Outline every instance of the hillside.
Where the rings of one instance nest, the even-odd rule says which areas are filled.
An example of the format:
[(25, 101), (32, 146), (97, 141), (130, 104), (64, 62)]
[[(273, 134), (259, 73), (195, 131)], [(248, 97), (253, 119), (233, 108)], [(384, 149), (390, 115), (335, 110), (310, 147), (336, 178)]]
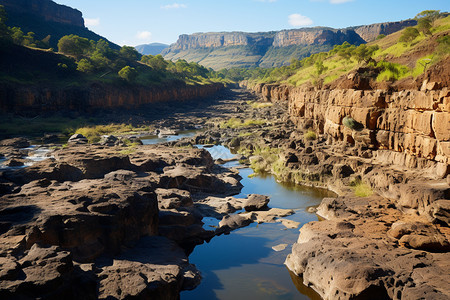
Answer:
[[(36, 39), (41, 40), (50, 35), (49, 45), (56, 50), (58, 41), (62, 36), (73, 34), (96, 41), (101, 39), (108, 40), (86, 28), (81, 12), (75, 9), (62, 5), (56, 3), (50, 0), (0, 0), (0, 5), (4, 6), (8, 16), (7, 25), (11, 27), (20, 27), (24, 33), (30, 32), (34, 32)], [(109, 42), (112, 48), (118, 49), (119, 45)]]
[[(423, 80), (418, 78), (423, 77), (425, 72), (433, 68), (448, 69), (450, 48), (448, 35), (450, 31), (450, 17), (444, 14), (436, 21), (428, 34), (419, 31), (417, 26), (410, 27), (358, 47), (347, 43), (335, 46), (332, 50), (310, 56), (301, 60), (294, 60), (290, 65), (269, 70), (258, 69), (253, 71), (245, 70), (240, 73), (232, 70), (228, 74), (241, 76), (255, 83), (285, 84), (293, 86), (309, 85), (318, 88), (324, 87), (339, 88), (373, 89), (391, 87), (399, 90), (406, 88), (419, 88)], [(441, 81), (445, 85), (450, 82), (448, 76), (439, 71), (441, 77), (433, 81)], [(417, 35), (412, 37), (408, 41), (404, 41), (406, 33), (411, 30)], [(436, 75), (436, 70), (432, 73)]]
[(151, 44), (146, 44), (135, 46), (135, 49), (140, 53), (143, 55), (156, 55), (161, 54), (161, 52), (165, 49), (169, 47), (169, 45), (160, 43), (149, 43)]
[(381, 34), (388, 34), (399, 30), (407, 26), (415, 25), (417, 21), (409, 20), (398, 22), (374, 24), (343, 29), (336, 29), (325, 27), (306, 28), (262, 33), (229, 32), (207, 33), (197, 33), (190, 35), (180, 35), (178, 41), (162, 52), (164, 58), (172, 60), (185, 59), (189, 61), (194, 61), (216, 70), (224, 68), (238, 68), (261, 67), (268, 68), (290, 64), (291, 58), (300, 59), (315, 53), (331, 50), (334, 45), (341, 44), (345, 41), (357, 45), (372, 41)]

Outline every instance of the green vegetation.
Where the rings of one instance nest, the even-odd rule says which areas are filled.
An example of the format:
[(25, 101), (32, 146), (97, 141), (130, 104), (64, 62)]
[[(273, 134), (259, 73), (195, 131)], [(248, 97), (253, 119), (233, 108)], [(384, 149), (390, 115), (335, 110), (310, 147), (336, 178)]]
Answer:
[(125, 67), (121, 69), (118, 73), (119, 77), (129, 82), (133, 82), (136, 78), (138, 74), (135, 68), (133, 68), (129, 66), (125, 66)]
[(420, 34), (418, 29), (413, 27), (409, 27), (404, 30), (402, 35), (398, 41), (406, 44), (411, 44), (419, 35)]
[(401, 78), (410, 73), (410, 69), (407, 67), (400, 64), (392, 63), (384, 61), (381, 61), (376, 64), (376, 67), (380, 69), (381, 71), (377, 77), (377, 81), (395, 81)]
[(425, 11), (417, 14), (418, 25), (406, 28), (401, 31), (388, 36), (380, 35), (374, 42), (357, 46), (345, 42), (341, 45), (337, 45), (327, 52), (322, 52), (313, 54), (300, 60), (291, 59), (290, 65), (276, 68), (264, 69), (260, 68), (248, 69), (239, 69), (221, 70), (217, 72), (218, 76), (232, 80), (249, 80), (249, 86), (259, 83), (282, 83), (297, 86), (309, 83), (318, 88), (330, 83), (340, 77), (357, 68), (364, 67), (373, 74), (372, 78), (378, 81), (396, 81), (408, 77), (416, 78), (425, 72), (428, 67), (444, 59), (450, 54), (450, 38), (445, 34), (437, 39), (438, 45), (434, 52), (417, 58), (413, 56), (406, 63), (400, 63), (392, 60), (406, 54), (420, 51), (428, 43), (435, 43), (431, 39), (438, 33), (450, 31), (450, 16), (445, 17), (438, 11)]
[(74, 133), (81, 134), (87, 138), (91, 143), (100, 141), (102, 135), (109, 135), (134, 134), (138, 132), (146, 132), (150, 131), (151, 127), (145, 126), (135, 127), (129, 124), (110, 124), (108, 125), (99, 125), (83, 127), (78, 128)]
[(33, 137), (38, 136), (42, 136), (42, 133), (61, 133), (68, 136), (74, 133), (76, 128), (94, 123), (96, 121), (82, 117), (76, 118), (72, 118), (60, 116), (56, 116), (43, 118), (42, 117), (28, 118), (20, 117), (9, 115), (2, 115), (0, 119), (0, 138), (5, 138), (11, 136), (29, 136)]
[(368, 197), (372, 195), (373, 193), (373, 191), (369, 184), (364, 183), (360, 180), (355, 180), (350, 184), (352, 189), (353, 189), (355, 195), (359, 197)]
[(310, 130), (308, 131), (304, 134), (304, 138), (307, 140), (311, 140), (309, 141), (317, 139), (317, 136), (315, 132)]
[[(58, 85), (66, 87), (75, 86), (86, 86), (95, 82), (118, 85), (130, 85), (149, 86), (173, 84), (207, 84), (219, 82), (225, 83), (229, 82), (216, 74), (212, 69), (208, 69), (196, 63), (189, 63), (183, 59), (175, 62), (165, 60), (161, 55), (151, 56), (141, 56), (133, 47), (125, 46), (119, 48), (103, 39), (93, 40), (73, 34), (62, 36), (57, 44), (58, 55), (50, 55), (54, 52), (50, 47), (50, 35), (41, 40), (34, 39), (35, 34), (31, 32), (24, 34), (19, 27), (8, 28), (5, 24), (7, 17), (4, 8), (0, 5), (0, 55), (8, 57), (8, 61), (0, 61), (0, 80), (5, 83), (24, 84), (47, 84), (53, 86)], [(47, 49), (33, 52), (29, 49), (41, 48)]]
[(220, 124), (221, 129), (222, 128), (231, 128), (233, 129), (247, 127), (264, 125), (266, 122), (265, 120), (249, 119), (244, 120), (237, 118), (231, 118), (227, 121), (225, 121)]

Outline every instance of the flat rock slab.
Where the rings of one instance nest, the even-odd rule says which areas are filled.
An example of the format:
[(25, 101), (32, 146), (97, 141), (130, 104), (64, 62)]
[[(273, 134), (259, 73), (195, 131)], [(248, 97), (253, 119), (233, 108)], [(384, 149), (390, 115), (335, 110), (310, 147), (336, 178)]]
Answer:
[[(188, 259), (183, 250), (174, 242), (166, 238), (154, 236), (142, 238), (136, 246), (110, 261), (104, 261), (99, 276), (101, 279), (99, 289), (99, 299), (106, 299), (114, 298), (119, 299), (130, 297), (148, 297), (156, 299), (175, 299), (182, 288), (191, 289), (200, 283), (201, 278), (200, 274), (193, 266), (188, 263)], [(184, 278), (186, 275), (189, 286), (184, 284)], [(99, 266), (103, 262), (99, 260)]]
[(279, 252), (285, 250), (287, 248), (288, 244), (278, 244), (280, 245), (273, 246), (272, 249), (277, 252)]
[(301, 223), (300, 222), (292, 221), (294, 220), (281, 219), (280, 221), (286, 228), (291, 229), (295, 229), (299, 227)]
[(273, 208), (267, 211), (257, 211), (245, 213), (240, 214), (245, 218), (249, 218), (258, 223), (272, 223), (276, 221), (276, 219), (284, 217), (291, 215), (295, 213), (293, 209), (287, 209)]
[(329, 220), (308, 223), (301, 228), (299, 237), (285, 263), (290, 270), (303, 278), (303, 283), (317, 291), (325, 299), (351, 299), (355, 297), (381, 299), (448, 299), (450, 295), (450, 279), (448, 271), (450, 267), (450, 253), (446, 252), (450, 233), (446, 227), (430, 224), (425, 216), (405, 215), (392, 206), (392, 202), (380, 196), (374, 196), (363, 198), (351, 196), (324, 199), (317, 211)]

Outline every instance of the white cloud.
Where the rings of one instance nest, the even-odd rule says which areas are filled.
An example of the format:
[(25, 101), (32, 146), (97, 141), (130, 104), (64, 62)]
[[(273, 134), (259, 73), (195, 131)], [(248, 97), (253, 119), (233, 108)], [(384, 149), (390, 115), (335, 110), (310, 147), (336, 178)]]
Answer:
[(298, 27), (312, 25), (313, 23), (313, 21), (309, 18), (300, 14), (291, 14), (290, 16), (289, 14), (288, 20), (289, 24), (295, 27)]
[(98, 18), (86, 18), (84, 19), (85, 23), (85, 26), (90, 26), (94, 27), (100, 25), (100, 19)]
[(330, 3), (333, 4), (340, 4), (350, 2), (354, 0), (330, 0)]
[(150, 39), (152, 35), (152, 33), (148, 31), (141, 31), (136, 34), (136, 38), (140, 39), (141, 40), (150, 40)]
[(187, 8), (187, 5), (183, 4), (175, 3), (171, 4), (161, 6), (162, 9), (174, 9)]

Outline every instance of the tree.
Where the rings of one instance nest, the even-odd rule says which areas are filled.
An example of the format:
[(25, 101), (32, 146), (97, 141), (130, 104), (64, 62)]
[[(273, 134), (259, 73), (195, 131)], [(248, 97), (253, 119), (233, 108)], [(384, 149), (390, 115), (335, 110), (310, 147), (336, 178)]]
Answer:
[(369, 46), (365, 45), (367, 44), (362, 44), (356, 48), (353, 52), (353, 54), (359, 63), (363, 61), (367, 63), (374, 61), (372, 57), (375, 52), (379, 49), (379, 45)]
[(128, 46), (124, 46), (120, 49), (119, 54), (120, 56), (126, 59), (136, 61), (140, 59), (141, 59), (142, 55), (133, 47)]
[(0, 5), (0, 38), (9, 38), (9, 36), (10, 32), (8, 27), (6, 24), (7, 19), (7, 15), (6, 10), (5, 10), (3, 5)]
[(421, 18), (418, 20), (418, 24), (417, 26), (418, 30), (422, 32), (426, 35), (431, 35), (431, 31), (430, 30), (432, 27), (432, 22), (430, 18)]
[(94, 72), (95, 68), (93, 64), (92, 64), (90, 60), (84, 58), (79, 61), (78, 60), (77, 66), (77, 70), (84, 73), (90, 73)]
[(407, 27), (403, 32), (400, 38), (399, 37), (399, 42), (404, 42), (402, 43), (408, 44), (412, 42), (418, 35), (419, 37), (419, 32), (416, 28), (412, 27)]
[(316, 70), (317, 75), (320, 76), (323, 72), (327, 70), (328, 68), (324, 66), (323, 61), (324, 60), (317, 60), (314, 65)]
[(25, 46), (32, 47), (36, 47), (37, 45), (34, 37), (35, 35), (35, 33), (33, 32), (28, 32), (26, 36), (23, 37), (22, 45)]
[(17, 27), (14, 27), (10, 29), (11, 35), (12, 38), (14, 43), (18, 45), (22, 45), (24, 37), (24, 33), (22, 32), (21, 28)]
[(129, 82), (131, 82), (135, 80), (137, 76), (137, 72), (136, 69), (129, 66), (125, 66), (125, 67), (121, 69), (118, 73), (119, 77)]
[(72, 34), (72, 35), (65, 36), (60, 39), (58, 43), (58, 51), (65, 54), (74, 56), (78, 59), (83, 55), (87, 53), (88, 53), (91, 48), (91, 44), (89, 40)]
[(415, 19), (419, 21), (421, 19), (426, 18), (430, 20), (431, 24), (432, 25), (433, 25), (435, 21), (439, 18), (440, 14), (440, 10), (426, 10), (419, 13), (415, 16)]

